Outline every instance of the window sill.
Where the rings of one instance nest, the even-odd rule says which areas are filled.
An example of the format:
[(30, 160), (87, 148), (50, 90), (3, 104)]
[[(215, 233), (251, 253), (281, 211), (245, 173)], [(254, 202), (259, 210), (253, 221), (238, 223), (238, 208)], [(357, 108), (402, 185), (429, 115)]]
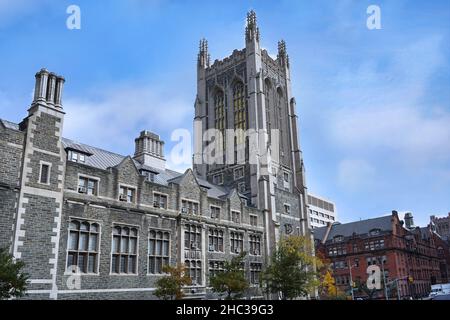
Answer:
[(65, 271), (63, 275), (66, 276), (100, 276), (100, 274), (98, 273), (74, 273)]

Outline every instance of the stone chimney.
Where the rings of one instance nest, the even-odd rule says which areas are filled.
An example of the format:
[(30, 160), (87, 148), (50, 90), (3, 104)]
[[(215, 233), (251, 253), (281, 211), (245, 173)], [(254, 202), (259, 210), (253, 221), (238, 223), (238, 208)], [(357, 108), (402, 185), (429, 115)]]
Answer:
[(52, 72), (50, 72), (45, 69), (41, 69), (35, 76), (36, 78), (34, 94), (33, 104), (43, 104), (49, 107), (53, 107), (55, 108), (62, 109), (62, 96), (63, 88), (65, 80), (62, 76), (59, 76)]
[(159, 136), (149, 131), (142, 131), (139, 137), (135, 139), (135, 152), (134, 159), (135, 159), (142, 164), (153, 168), (161, 170), (165, 170), (166, 161), (164, 157), (164, 141), (161, 140)]
[(411, 229), (415, 228), (413, 217), (412, 213), (408, 212), (404, 215), (405, 225), (407, 229)]

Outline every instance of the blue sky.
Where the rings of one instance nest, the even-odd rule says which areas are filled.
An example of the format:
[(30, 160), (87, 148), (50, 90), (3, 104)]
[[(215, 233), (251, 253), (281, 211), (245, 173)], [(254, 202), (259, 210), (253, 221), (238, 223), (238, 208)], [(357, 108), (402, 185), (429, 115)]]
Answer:
[[(169, 151), (173, 144), (170, 140), (172, 130), (179, 128), (191, 129), (196, 86), (196, 59), (199, 38), (208, 38), (212, 59), (221, 59), (244, 45), (244, 25), (246, 12), (253, 8), (258, 15), (262, 46), (275, 55), (278, 39), (286, 40), (292, 68), (293, 92), (296, 96), (309, 191), (330, 199), (336, 203), (340, 220), (344, 222), (386, 214), (393, 210), (413, 212), (418, 223), (424, 225), (430, 214), (442, 215), (450, 211), (450, 7), (449, 1), (358, 0), (322, 1), (184, 1), (148, 0), (106, 1), (56, 0), (0, 0), (0, 118), (18, 122), (24, 117), (31, 100), (35, 72), (44, 67), (65, 76), (67, 80), (63, 99), (66, 113), (64, 136), (123, 154), (133, 154), (134, 139), (141, 130), (147, 129), (160, 133)], [(375, 4), (381, 8), (382, 30), (370, 30), (366, 28), (367, 6)], [(66, 29), (67, 7), (73, 3), (81, 8), (81, 30)]]

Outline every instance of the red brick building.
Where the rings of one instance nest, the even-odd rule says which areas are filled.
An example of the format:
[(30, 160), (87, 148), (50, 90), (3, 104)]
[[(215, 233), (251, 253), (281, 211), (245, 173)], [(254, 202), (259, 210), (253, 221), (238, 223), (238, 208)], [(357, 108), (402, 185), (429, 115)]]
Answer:
[[(415, 298), (424, 297), (429, 294), (432, 284), (439, 283), (444, 283), (448, 281), (448, 273), (443, 272), (442, 263), (447, 263), (441, 249), (439, 257), (437, 247), (441, 247), (445, 252), (450, 253), (446, 244), (429, 227), (425, 228), (416, 227), (408, 220), (408, 229), (399, 218), (397, 212), (393, 210), (392, 215), (342, 224), (337, 223), (313, 230), (317, 252), (319, 252), (331, 262), (337, 286), (343, 291), (350, 292), (351, 280), (355, 283), (366, 283), (368, 277), (367, 268), (372, 265), (380, 266), (383, 284), (382, 289), (377, 291), (372, 298), (384, 299), (386, 295), (391, 299), (414, 297)], [(368, 295), (366, 291), (354, 289), (355, 297)], [(384, 289), (384, 279), (387, 285)], [(449, 270), (446, 264), (445, 270)]]

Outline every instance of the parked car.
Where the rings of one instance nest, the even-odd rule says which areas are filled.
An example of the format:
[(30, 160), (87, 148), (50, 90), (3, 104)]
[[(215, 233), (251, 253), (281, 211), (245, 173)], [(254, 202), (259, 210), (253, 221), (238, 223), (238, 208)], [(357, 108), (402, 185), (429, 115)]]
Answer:
[(450, 294), (440, 294), (438, 295), (437, 295), (432, 298), (430, 299), (434, 301), (437, 300), (450, 300)]
[(450, 283), (445, 283), (447, 284), (440, 284), (432, 285), (431, 287), (431, 291), (429, 295), (430, 298), (434, 298), (435, 296), (444, 295), (450, 295)]

